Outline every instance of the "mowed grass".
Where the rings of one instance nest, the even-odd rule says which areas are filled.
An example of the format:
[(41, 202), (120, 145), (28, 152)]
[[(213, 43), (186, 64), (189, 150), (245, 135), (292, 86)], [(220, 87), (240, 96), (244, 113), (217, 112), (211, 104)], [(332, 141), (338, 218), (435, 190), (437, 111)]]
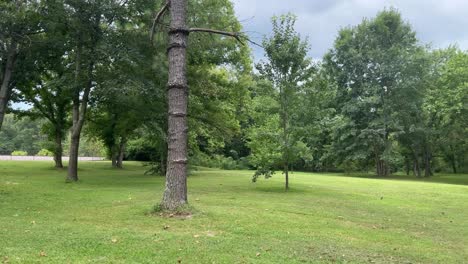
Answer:
[(336, 174), (293, 173), (291, 177), (291, 191), (283, 192), (283, 175), (277, 174), (270, 180), (259, 180), (257, 184), (250, 183), (251, 171), (227, 171), (203, 169), (193, 172), (189, 179), (189, 201), (195, 212), (191, 217), (172, 218), (149, 214), (153, 206), (160, 200), (164, 186), (164, 177), (144, 175), (145, 168), (138, 163), (126, 163), (124, 170), (111, 169), (108, 162), (80, 162), (80, 183), (64, 184), (65, 171), (55, 170), (49, 162), (13, 162), (1, 161), (0, 166), (0, 261), (7, 263), (468, 263), (468, 175), (436, 176), (428, 180), (401, 180), (406, 178), (379, 179), (368, 177), (352, 177)]

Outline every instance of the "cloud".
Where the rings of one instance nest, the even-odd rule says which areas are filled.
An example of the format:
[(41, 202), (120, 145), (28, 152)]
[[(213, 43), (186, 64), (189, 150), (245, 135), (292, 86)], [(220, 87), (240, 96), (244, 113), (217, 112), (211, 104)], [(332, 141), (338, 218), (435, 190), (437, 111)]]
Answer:
[[(359, 24), (364, 17), (373, 17), (384, 8), (395, 7), (401, 12), (404, 19), (411, 23), (421, 42), (425, 44), (429, 43), (435, 48), (442, 48), (454, 43), (463, 49), (468, 49), (468, 17), (465, 13), (468, 9), (468, 0), (414, 0), (410, 1), (404, 0), (332, 0), (328, 1), (318, 0), (233, 0), (236, 12), (245, 29), (254, 40), (260, 42), (263, 36), (269, 34), (271, 30), (270, 17), (276, 15), (291, 12), (298, 16), (297, 29), (300, 34), (308, 37), (312, 48), (310, 55), (315, 58), (321, 58), (326, 51), (331, 47), (339, 29), (346, 26)], [(262, 57), (262, 49), (254, 48), (255, 58)]]

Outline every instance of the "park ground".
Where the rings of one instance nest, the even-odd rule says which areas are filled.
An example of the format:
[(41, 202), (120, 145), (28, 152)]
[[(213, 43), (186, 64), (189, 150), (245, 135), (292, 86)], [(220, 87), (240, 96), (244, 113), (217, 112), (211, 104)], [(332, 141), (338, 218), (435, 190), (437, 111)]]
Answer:
[(0, 262), (7, 263), (468, 263), (468, 175), (437, 175), (430, 179), (417, 180), (411, 177), (396, 176), (384, 179), (356, 175), (293, 173), (291, 177), (291, 191), (283, 191), (283, 176), (278, 173), (272, 179), (251, 183), (252, 171), (226, 171), (201, 168), (191, 172), (189, 179), (189, 200), (194, 214), (172, 217), (149, 213), (161, 197), (164, 186), (164, 177), (144, 174), (147, 168), (138, 163), (128, 162), (123, 170), (111, 169), (108, 162), (80, 162), (80, 183), (65, 184), (65, 171), (53, 169), (50, 162), (1, 161), (0, 166)]

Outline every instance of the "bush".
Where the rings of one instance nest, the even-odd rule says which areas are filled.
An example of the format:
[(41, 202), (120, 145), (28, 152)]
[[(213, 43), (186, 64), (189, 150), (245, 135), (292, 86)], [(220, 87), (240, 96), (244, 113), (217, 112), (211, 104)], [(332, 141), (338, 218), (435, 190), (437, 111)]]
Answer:
[(11, 155), (14, 156), (27, 156), (28, 154), (26, 151), (16, 150), (12, 152)]
[(53, 152), (50, 151), (46, 149), (42, 149), (35, 155), (40, 156), (53, 156)]
[(193, 164), (194, 165), (205, 167), (216, 168), (227, 170), (241, 170), (250, 168), (248, 160), (244, 157), (237, 160), (235, 160), (231, 157), (226, 157), (222, 155), (216, 155), (210, 156), (203, 153), (196, 153), (198, 154), (194, 157)]

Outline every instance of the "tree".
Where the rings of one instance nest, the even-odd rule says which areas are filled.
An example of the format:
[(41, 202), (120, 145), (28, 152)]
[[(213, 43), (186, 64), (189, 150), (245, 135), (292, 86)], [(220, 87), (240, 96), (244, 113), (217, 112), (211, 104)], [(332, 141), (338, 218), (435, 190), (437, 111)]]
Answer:
[[(187, 69), (187, 46), (189, 42), (188, 35), (192, 32), (202, 32), (216, 34), (231, 37), (240, 41), (244, 38), (242, 34), (238, 33), (239, 25), (237, 22), (230, 26), (236, 29), (232, 32), (195, 27), (190, 28), (187, 23), (188, 19), (187, 12), (188, 5), (187, 0), (169, 0), (164, 5), (162, 9), (156, 14), (151, 34), (153, 33), (155, 26), (159, 24), (165, 12), (169, 10), (170, 18), (169, 29), (168, 34), (169, 38), (168, 53), (168, 76), (167, 91), (168, 113), (168, 130), (167, 137), (168, 151), (167, 153), (168, 157), (166, 177), (166, 186), (161, 204), (162, 209), (173, 210), (187, 203), (187, 174), (188, 152), (188, 92)], [(232, 16), (233, 12), (232, 4), (228, 1), (224, 1), (224, 8), (217, 10)], [(207, 1), (217, 7), (220, 6), (220, 2), (212, 1)], [(204, 6), (203, 2), (197, 3), (200, 7)], [(198, 20), (194, 19), (189, 22), (195, 22)], [(226, 58), (224, 54), (221, 58)]]
[[(23, 53), (34, 41), (33, 35), (41, 33), (39, 25), (39, 18), (36, 12), (38, 1), (2, 1), (0, 4), (0, 27), (2, 31), (0, 34), (0, 130), (2, 127), (3, 121), (11, 95), (13, 85), (15, 66), (17, 63), (19, 55), (25, 57), (30, 54)], [(16, 75), (21, 76), (21, 74)]]
[[(262, 144), (250, 144), (261, 149), (253, 149), (253, 156), (258, 157), (261, 155), (271, 155), (276, 151), (270, 151), (272, 153), (266, 154), (269, 150), (263, 148), (270, 146), (278, 149), (281, 154), (279, 161), (275, 160), (279, 157), (272, 157), (259, 161), (260, 170), (254, 176), (254, 181), (259, 175), (263, 174), (268, 177), (271, 175), (272, 162), (278, 162), (282, 164), (283, 172), (285, 175), (285, 189), (288, 190), (289, 186), (289, 176), (290, 164), (307, 152), (307, 147), (298, 136), (296, 123), (300, 107), (299, 101), (304, 92), (304, 87), (309, 84), (314, 70), (311, 59), (306, 56), (309, 49), (308, 42), (301, 40), (300, 36), (294, 29), (296, 17), (291, 14), (287, 14), (279, 17), (273, 17), (273, 36), (269, 38), (264, 39), (263, 45), (267, 62), (262, 62), (257, 65), (261, 77), (269, 81), (272, 86), (274, 96), (273, 100), (277, 101), (278, 111), (278, 119), (271, 115), (271, 120), (265, 123), (266, 126), (257, 129), (267, 129), (273, 137), (269, 141)], [(252, 136), (254, 140), (260, 140), (259, 134), (254, 132)], [(275, 142), (280, 142), (277, 148)], [(272, 132), (275, 130), (279, 132)]]
[(431, 85), (425, 98), (423, 107), (426, 114), (430, 119), (433, 133), (436, 138), (435, 147), (439, 146), (440, 152), (445, 160), (449, 163), (454, 174), (463, 168), (466, 164), (468, 129), (468, 108), (467, 104), (468, 100), (468, 54), (455, 48), (448, 48), (450, 49), (435, 52), (435, 57), (438, 58), (438, 77)]
[(377, 175), (386, 177), (390, 172), (390, 166), (395, 157), (395, 151), (393, 141), (395, 134), (401, 130), (399, 120), (392, 114), (402, 110), (399, 99), (412, 100), (419, 93), (413, 93), (418, 87), (413, 85), (418, 77), (418, 62), (416, 54), (421, 48), (410, 25), (402, 20), (401, 16), (394, 8), (380, 12), (374, 19), (364, 20), (359, 26), (346, 28), (340, 31), (333, 48), (326, 56), (325, 60), (329, 75), (337, 86), (337, 105), (342, 122), (336, 133), (335, 150), (342, 161), (351, 161), (366, 166), (373, 159)]
[(74, 73), (74, 78), (72, 92), (72, 125), (70, 131), (70, 147), (67, 182), (74, 182), (78, 180), (78, 160), (80, 139), (83, 126), (84, 126), (91, 91), (96, 87), (96, 67), (106, 55), (103, 50), (99, 49), (103, 41), (114, 29), (113, 23), (125, 15), (124, 11), (127, 5), (127, 1), (110, 0), (102, 1), (87, 1), (65, 0), (65, 5), (68, 12), (69, 22), (71, 26), (70, 40), (73, 44), (73, 50), (69, 52), (73, 58)]
[(33, 105), (32, 109), (26, 109), (14, 110), (17, 114), (29, 116), (33, 118), (46, 118), (49, 122), (44, 124), (44, 128), (53, 144), (47, 148), (54, 153), (55, 168), (63, 168), (62, 158), (63, 152), (62, 142), (69, 127), (69, 123), (68, 116), (70, 111), (71, 101), (71, 88), (69, 84), (72, 79), (71, 71), (69, 67), (70, 61), (67, 54), (71, 51), (67, 26), (62, 23), (65, 18), (65, 13), (64, 5), (59, 2), (50, 2), (46, 1), (39, 7), (37, 13), (46, 18), (41, 21), (41, 27), (44, 32), (35, 36), (36, 41), (35, 45), (29, 48), (29, 52), (36, 55), (33, 57), (23, 59), (21, 64), (17, 66), (22, 67), (22, 78), (17, 78), (14, 86), (16, 94), (15, 101)]

